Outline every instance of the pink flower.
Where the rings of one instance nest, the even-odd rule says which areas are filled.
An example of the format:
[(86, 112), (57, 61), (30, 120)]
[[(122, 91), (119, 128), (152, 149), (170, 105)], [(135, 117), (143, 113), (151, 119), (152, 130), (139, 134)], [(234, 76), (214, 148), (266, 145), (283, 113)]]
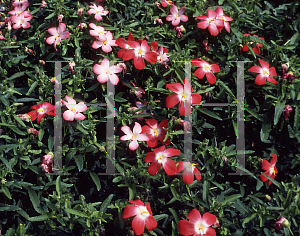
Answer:
[(46, 8), (47, 7), (47, 3), (44, 1), (43, 0), (40, 6), (40, 11), (41, 9), (42, 8)]
[(225, 28), (228, 33), (230, 33), (230, 28), (229, 21), (232, 21), (233, 19), (229, 17), (224, 15), (223, 10), (221, 7), (218, 7), (215, 12), (217, 13), (216, 19), (221, 19), (223, 21), (224, 25)]
[(56, 20), (60, 22), (58, 23), (61, 23), (64, 16), (62, 14), (58, 16), (58, 20)]
[(214, 229), (209, 226), (212, 226), (216, 221), (216, 216), (210, 213), (205, 213), (202, 218), (201, 215), (199, 211), (195, 209), (193, 209), (187, 216), (187, 217), (189, 221), (183, 220), (179, 220), (178, 225), (179, 233), (185, 236), (193, 235), (194, 236), (203, 236), (201, 235), (208, 236), (216, 236), (216, 233)]
[(162, 165), (167, 175), (175, 175), (177, 172), (177, 168), (175, 162), (169, 158), (167, 157), (176, 156), (180, 154), (180, 150), (169, 148), (165, 150), (165, 146), (163, 146), (158, 148), (154, 149), (154, 152), (149, 152), (147, 153), (144, 161), (147, 162), (152, 162), (149, 166), (147, 170), (150, 175), (153, 176), (160, 170), (161, 166)]
[(90, 22), (89, 27), (93, 29), (94, 30), (90, 30), (90, 35), (96, 37), (96, 38), (98, 37), (100, 41), (105, 41), (107, 39), (106, 36), (106, 32), (103, 27), (99, 26), (97, 26), (93, 23), (91, 23)]
[(112, 51), (112, 47), (110, 46), (119, 46), (114, 42), (117, 40), (113, 40), (113, 36), (111, 32), (109, 31), (107, 31), (106, 35), (106, 39), (105, 41), (101, 41), (99, 37), (95, 39), (99, 40), (98, 41), (94, 41), (92, 45), (92, 48), (97, 49), (100, 47), (101, 47), (103, 51), (107, 53)]
[(129, 149), (133, 151), (137, 149), (139, 145), (137, 141), (149, 141), (149, 139), (147, 135), (145, 134), (140, 134), (142, 133), (142, 129), (140, 124), (136, 122), (132, 132), (128, 126), (123, 126), (121, 129), (126, 135), (123, 136), (119, 139), (123, 141), (130, 140), (131, 140), (129, 144)]
[(131, 81), (129, 82), (136, 88), (131, 91), (136, 94), (137, 97), (142, 98), (143, 95), (141, 94), (145, 94), (145, 90), (140, 87), (136, 87), (134, 83)]
[(14, 0), (14, 1), (12, 5), (14, 6), (18, 6), (22, 4), (27, 4), (28, 6), (28, 0)]
[(8, 12), (9, 14), (17, 16), (24, 12), (25, 11), (25, 18), (26, 17), (30, 17), (31, 15), (27, 10), (26, 12), (25, 9), (26, 9), (28, 5), (28, 1), (26, 4), (25, 2), (22, 6), (20, 5), (15, 6), (14, 10)]
[(70, 35), (68, 31), (65, 31), (66, 27), (67, 26), (63, 23), (59, 23), (59, 24), (58, 28), (50, 28), (47, 30), (47, 32), (54, 36), (51, 36), (46, 39), (46, 42), (49, 44), (53, 44), (57, 45), (62, 41), (60, 40), (66, 39), (70, 37)]
[[(278, 174), (278, 171), (276, 166), (277, 156), (276, 154), (272, 154), (272, 158), (273, 157), (270, 162), (266, 161), (267, 160), (262, 160), (262, 169), (266, 171), (263, 173), (273, 179), (275, 179), (276, 174)], [(261, 174), (260, 176), (261, 180), (261, 181), (265, 182), (269, 180), (265, 177), (265, 176)], [(270, 179), (268, 184), (270, 185), (272, 184), (272, 180), (271, 182)]]
[(184, 116), (192, 114), (189, 111), (185, 112), (185, 106), (190, 106), (190, 103), (199, 105), (201, 101), (202, 97), (200, 94), (195, 93), (191, 94), (192, 90), (191, 86), (187, 78), (184, 81), (184, 88), (180, 83), (176, 83), (168, 84), (166, 85), (168, 89), (176, 93), (177, 94), (172, 94), (167, 97), (165, 103), (166, 101), (166, 108), (170, 108), (174, 107), (178, 102), (179, 104), (179, 112), (180, 116)]
[(119, 50), (117, 54), (119, 58), (122, 58), (124, 53), (128, 50), (132, 48), (126, 43), (129, 41), (135, 41), (134, 37), (132, 36), (131, 31), (128, 36), (127, 40), (126, 40), (123, 38), (119, 38), (116, 40), (116, 44), (123, 49)]
[(157, 53), (157, 61), (162, 64), (163, 63), (169, 61), (168, 57), (171, 55), (167, 55), (168, 51), (168, 49), (162, 47), (162, 45), (158, 50), (158, 43), (155, 41), (154, 40), (151, 44), (151, 46), (153, 49), (152, 51)]
[(170, 138), (169, 138), (164, 142), (165, 137), (167, 130), (166, 130), (168, 126), (168, 122), (165, 118), (163, 121), (161, 121), (159, 125), (156, 119), (145, 119), (145, 121), (147, 124), (142, 127), (142, 133), (144, 133), (148, 135), (149, 139), (149, 141), (147, 141), (147, 145), (150, 147), (156, 147), (157, 145), (157, 140), (159, 140), (166, 145), (169, 145), (170, 143)]
[(290, 105), (286, 105), (284, 111), (282, 113), (285, 119), (286, 120), (287, 120), (290, 112), (292, 112), (293, 109), (292, 108)]
[(39, 131), (35, 130), (37, 129), (31, 128), (29, 130), (28, 128), (28, 133), (32, 133), (34, 137), (35, 140), (36, 137), (39, 133)]
[(54, 106), (47, 102), (42, 103), (44, 104), (39, 104), (32, 106), (31, 107), (32, 110), (35, 110), (27, 113), (30, 117), (31, 121), (34, 121), (36, 118), (39, 125), (41, 120), (41, 119), (45, 117), (46, 115), (47, 114), (53, 116), (55, 116), (54, 109), (55, 111), (55, 106)]
[(173, 1), (167, 0), (162, 0), (161, 4), (163, 7), (167, 7), (168, 5), (172, 5), (175, 3)]
[[(150, 106), (147, 106), (147, 101), (144, 101), (143, 103), (139, 101), (136, 102), (136, 107), (132, 107), (127, 109), (131, 111), (140, 110), (136, 112), (134, 113), (136, 114), (149, 114)], [(143, 120), (144, 117), (137, 117), (138, 120)], [(143, 107), (147, 107), (148, 108), (144, 109), (141, 110), (139, 109)]]
[(177, 169), (177, 173), (181, 173), (179, 172), (183, 171), (183, 176), (182, 174), (183, 179), (183, 183), (184, 182), (189, 185), (194, 181), (194, 174), (196, 178), (199, 182), (201, 179), (201, 175), (199, 171), (199, 170), (194, 166), (199, 164), (190, 163), (189, 161), (179, 161), (177, 162), (178, 164)]
[(53, 167), (53, 163), (52, 158), (53, 158), (53, 154), (54, 153), (50, 152), (48, 154), (43, 156), (41, 163), (41, 167), (43, 168), (44, 173), (50, 173), (50, 171), (54, 171)]
[(251, 72), (258, 73), (260, 74), (256, 76), (255, 83), (258, 85), (263, 85), (268, 81), (276, 85), (277, 83), (277, 81), (271, 76), (278, 76), (274, 67), (270, 68), (269, 67), (269, 63), (262, 61), (264, 60), (259, 59), (259, 61), (262, 67), (258, 66), (253, 66), (248, 70)]
[(93, 72), (98, 75), (97, 79), (100, 83), (104, 83), (108, 81), (108, 79), (110, 80), (112, 84), (117, 85), (119, 81), (119, 77), (114, 73), (118, 73), (122, 72), (122, 68), (112, 65), (114, 66), (109, 66), (109, 60), (107, 59), (103, 59), (100, 64), (95, 64), (93, 67)]
[(83, 120), (86, 118), (81, 112), (83, 112), (87, 110), (87, 107), (84, 102), (79, 102), (77, 105), (76, 102), (73, 98), (66, 96), (65, 97), (68, 102), (66, 102), (62, 100), (62, 103), (70, 110), (65, 111), (63, 114), (63, 118), (67, 121), (73, 121), (74, 119)]
[(127, 201), (135, 205), (127, 205), (124, 210), (122, 218), (128, 218), (134, 216), (132, 223), (132, 228), (135, 234), (137, 235), (141, 235), (144, 233), (145, 223), (149, 232), (157, 227), (157, 222), (153, 216), (152, 217), (153, 214), (150, 207), (150, 203), (148, 202), (147, 202), (145, 207), (144, 203), (140, 200), (132, 200), (134, 201)]
[(281, 228), (283, 227), (281, 226), (288, 227), (289, 225), (289, 223), (287, 219), (282, 216), (281, 215), (279, 219), (278, 219), (274, 225), (274, 226), (276, 233), (279, 233)]
[(208, 28), (209, 31), (212, 36), (215, 36), (219, 34), (220, 30), (220, 27), (222, 30), (224, 23), (224, 21), (220, 19), (217, 19), (217, 13), (214, 11), (210, 9), (208, 9), (207, 12), (207, 16), (197, 16), (195, 17), (199, 20), (203, 20), (202, 22), (198, 22), (197, 25), (198, 28), (204, 29)]
[(68, 63), (70, 64), (69, 65), (68, 70), (72, 70), (71, 71), (73, 75), (75, 73), (74, 69), (75, 63), (76, 62), (72, 61)]
[(82, 17), (82, 14), (84, 9), (83, 8), (79, 8), (77, 14), (79, 17)]
[(177, 6), (174, 5), (170, 10), (171, 14), (172, 15), (168, 15), (166, 18), (167, 21), (172, 21), (172, 25), (175, 26), (177, 26), (180, 22), (180, 20), (184, 22), (188, 21), (188, 17), (185, 15), (182, 14), (185, 12), (186, 8), (185, 6), (180, 8), (179, 12)]
[(98, 21), (102, 20), (102, 16), (106, 16), (109, 12), (110, 11), (104, 10), (105, 9), (101, 6), (97, 6), (95, 3), (93, 6), (89, 6), (89, 8), (92, 8), (86, 12), (90, 15), (91, 14), (95, 14), (95, 19)]
[(17, 29), (23, 27), (25, 29), (30, 27), (30, 23), (27, 21), (29, 21), (33, 18), (30, 14), (29, 12), (29, 16), (26, 12), (24, 12), (22, 13), (17, 16), (12, 16), (11, 19), (12, 22), (15, 23), (13, 26), (14, 29)]
[(128, 49), (123, 55), (123, 60), (127, 61), (131, 59), (134, 59), (134, 64), (136, 68), (136, 69), (140, 70), (144, 69), (145, 65), (144, 59), (153, 64), (157, 61), (157, 55), (155, 52), (151, 52), (146, 40), (144, 40), (140, 43), (136, 41), (127, 41), (127, 44), (133, 49)]
[(220, 69), (218, 65), (217, 64), (213, 64), (211, 65), (207, 62), (204, 60), (199, 58), (199, 60), (192, 60), (192, 64), (195, 66), (200, 67), (195, 72), (195, 76), (201, 79), (206, 75), (206, 77), (209, 83), (211, 84), (215, 84), (216, 80), (216, 78), (213, 72), (220, 72)]

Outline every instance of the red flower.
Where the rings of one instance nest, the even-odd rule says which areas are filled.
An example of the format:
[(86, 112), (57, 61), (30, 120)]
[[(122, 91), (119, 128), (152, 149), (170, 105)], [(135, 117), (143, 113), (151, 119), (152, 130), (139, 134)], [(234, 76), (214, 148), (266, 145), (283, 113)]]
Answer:
[(216, 80), (216, 78), (214, 74), (211, 72), (220, 72), (220, 69), (218, 65), (217, 64), (213, 64), (211, 65), (207, 62), (204, 60), (199, 58), (199, 60), (192, 60), (192, 63), (194, 66), (201, 67), (197, 69), (194, 74), (196, 74), (194, 75), (200, 79), (202, 79), (206, 74), (206, 77), (209, 83), (211, 84), (215, 84)]
[(201, 175), (199, 171), (199, 170), (194, 166), (199, 164), (195, 164), (188, 162), (190, 161), (179, 161), (176, 163), (179, 163), (177, 167), (177, 173), (181, 173), (179, 172), (183, 171), (183, 182), (184, 182), (189, 185), (190, 184), (194, 181), (194, 174), (198, 181), (202, 180), (201, 179)]
[(255, 83), (258, 85), (264, 85), (266, 82), (266, 80), (276, 85), (277, 83), (277, 81), (271, 76), (278, 76), (274, 67), (270, 68), (269, 67), (269, 63), (262, 61), (264, 60), (259, 59), (259, 61), (262, 67), (258, 66), (253, 66), (248, 70), (251, 72), (258, 73), (260, 74), (256, 76)]
[(293, 109), (292, 108), (290, 105), (286, 105), (284, 111), (282, 113), (286, 121), (288, 119), (289, 113), (290, 111), (291, 113)]
[(123, 38), (119, 38), (116, 40), (116, 44), (120, 47), (124, 49), (119, 50), (119, 52), (117, 54), (119, 58), (122, 58), (124, 53), (131, 48), (130, 47), (127, 43), (129, 41), (135, 41), (134, 37), (132, 36), (131, 31), (128, 36), (127, 40), (126, 40)]
[(223, 27), (224, 25), (224, 21), (220, 19), (217, 19), (217, 15), (218, 16), (216, 12), (210, 9), (208, 9), (207, 12), (207, 16), (197, 16), (195, 17), (199, 20), (203, 20), (202, 22), (198, 22), (197, 25), (198, 28), (204, 29), (208, 28), (209, 31), (212, 36), (214, 36), (218, 35), (220, 31)]
[(167, 7), (169, 5), (175, 4), (173, 3), (175, 2), (168, 0), (162, 0), (161, 4), (163, 7)]
[(289, 225), (289, 223), (287, 219), (282, 216), (281, 215), (279, 219), (278, 219), (274, 225), (274, 226), (276, 233), (279, 233), (281, 228), (283, 227), (281, 226), (288, 227)]
[(145, 119), (145, 121), (147, 124), (142, 127), (142, 133), (146, 133), (148, 135), (149, 139), (149, 141), (147, 141), (147, 145), (150, 147), (156, 147), (157, 145), (157, 139), (159, 140), (166, 145), (169, 145), (170, 143), (170, 139), (168, 138), (164, 143), (163, 141), (165, 137), (167, 130), (163, 129), (168, 127), (168, 122), (166, 119), (160, 122), (159, 126), (158, 123), (156, 119)]
[[(276, 154), (272, 154), (273, 157), (270, 162), (266, 161), (267, 160), (262, 160), (262, 169), (266, 171), (263, 173), (273, 179), (275, 179), (276, 174), (278, 174), (277, 167), (276, 168), (275, 164), (276, 166), (277, 156)], [(263, 182), (266, 182), (268, 180), (265, 176), (261, 174), (260, 177)], [(269, 183), (267, 184), (271, 185), (272, 183), (273, 182), (269, 180)]]
[(141, 235), (144, 233), (145, 223), (149, 232), (157, 227), (157, 222), (153, 216), (152, 217), (153, 214), (150, 207), (150, 203), (148, 202), (147, 202), (145, 207), (144, 203), (140, 200), (132, 200), (134, 201), (127, 201), (135, 205), (127, 205), (124, 210), (122, 218), (128, 218), (134, 216), (132, 223), (132, 228), (135, 234), (137, 235)]
[(165, 146), (163, 146), (158, 148), (154, 149), (154, 152), (151, 152), (147, 153), (144, 161), (147, 162), (152, 162), (149, 166), (147, 170), (150, 175), (153, 176), (160, 170), (161, 166), (162, 165), (168, 176), (169, 175), (175, 175), (177, 171), (177, 168), (175, 162), (169, 158), (167, 157), (175, 156), (180, 154), (180, 150), (169, 148), (165, 150)]
[(216, 19), (221, 19), (223, 21), (224, 25), (225, 28), (228, 33), (230, 33), (230, 28), (229, 21), (232, 21), (233, 19), (229, 17), (224, 15), (223, 10), (221, 7), (218, 7), (215, 12), (217, 13)]
[(213, 225), (216, 221), (216, 216), (210, 213), (205, 213), (202, 218), (201, 215), (199, 211), (195, 209), (193, 209), (186, 217), (190, 220), (188, 221), (184, 220), (180, 220), (178, 223), (179, 233), (185, 236), (193, 235), (194, 236), (203, 236), (201, 235), (210, 236), (216, 236), (216, 233), (214, 229), (209, 226)]
[[(257, 42), (254, 48), (252, 48), (254, 53), (259, 54), (260, 54), (261, 50), (260, 52), (260, 47), (263, 47), (263, 45), (258, 43)], [(242, 50), (244, 52), (248, 51), (249, 49), (247, 44), (245, 45), (243, 45)], [(254, 42), (249, 42), (249, 45), (252, 45), (253, 43)], [(263, 37), (259, 37), (260, 39), (265, 40)], [(259, 36), (256, 35), (252, 35), (257, 37)], [(246, 35), (251, 35), (249, 34), (243, 34)]]
[(47, 114), (53, 116), (55, 116), (55, 111), (54, 113), (55, 108), (56, 107), (47, 102), (42, 103), (44, 104), (39, 104), (32, 106), (31, 107), (32, 110), (35, 110), (27, 113), (30, 117), (31, 121), (34, 121), (36, 118), (39, 125), (41, 120), (41, 119), (45, 117), (46, 115)]
[(50, 173), (50, 171), (54, 171), (53, 167), (53, 163), (52, 158), (53, 158), (53, 154), (54, 153), (50, 152), (48, 154), (43, 156), (41, 163), (41, 167), (43, 168), (44, 173)]
[(185, 108), (185, 103), (189, 105), (190, 105), (190, 103), (198, 105), (200, 104), (202, 97), (200, 94), (194, 93), (191, 94), (192, 90), (193, 91), (189, 82), (187, 78), (184, 81), (184, 88), (180, 83), (176, 83), (168, 84), (166, 85), (168, 89), (176, 93), (177, 94), (172, 94), (167, 97), (165, 102), (166, 102), (166, 108), (170, 108), (174, 107), (179, 101), (179, 112), (180, 116), (184, 116), (192, 114), (191, 113), (187, 111), (186, 113)]
[(145, 66), (144, 59), (153, 64), (157, 61), (157, 55), (155, 52), (151, 52), (146, 40), (143, 40), (141, 43), (137, 41), (127, 41), (128, 46), (133, 49), (128, 49), (123, 55), (123, 60), (127, 61), (131, 59), (134, 59), (134, 64), (136, 68), (136, 69), (140, 70), (144, 69)]

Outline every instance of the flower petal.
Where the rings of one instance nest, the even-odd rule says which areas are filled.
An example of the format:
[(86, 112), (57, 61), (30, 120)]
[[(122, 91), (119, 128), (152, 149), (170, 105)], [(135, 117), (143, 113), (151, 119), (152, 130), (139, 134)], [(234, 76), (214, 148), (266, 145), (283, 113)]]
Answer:
[(203, 215), (202, 219), (204, 219), (202, 220), (206, 222), (206, 224), (210, 226), (216, 222), (216, 216), (208, 212), (207, 212)]
[(134, 205), (127, 205), (124, 210), (122, 217), (122, 218), (126, 219), (124, 218), (128, 218), (136, 215), (140, 212), (138, 212), (138, 207)]
[(144, 161), (148, 163), (150, 162), (154, 162), (156, 159), (155, 160), (156, 154), (153, 152), (148, 152), (145, 157)]
[(135, 217), (134, 218), (132, 222), (132, 228), (134, 232), (136, 235), (140, 235), (144, 233), (145, 224), (145, 220), (138, 215)]
[(194, 235), (194, 234), (198, 235), (200, 234), (196, 234), (196, 232), (194, 228), (194, 223), (193, 223), (189, 221), (184, 220), (180, 220), (178, 223), (178, 225), (179, 233), (183, 235)]
[(179, 100), (179, 98), (177, 94), (172, 94), (168, 96), (165, 101), (166, 105), (167, 108), (171, 108), (178, 104)]
[(150, 215), (150, 217), (149, 215), (146, 219), (146, 224), (148, 231), (150, 231), (156, 228), (158, 224), (157, 223), (157, 222), (154, 217)]
[(195, 209), (194, 209), (187, 215), (187, 219), (188, 217), (189, 221), (194, 222), (201, 221), (202, 219), (201, 215), (199, 211)]
[(166, 158), (164, 163), (162, 164), (165, 171), (168, 175), (175, 175), (177, 171), (177, 168), (175, 162), (169, 158)]
[(161, 166), (160, 162), (159, 164), (158, 161), (156, 161), (152, 163), (148, 166), (147, 170), (150, 175), (153, 176), (160, 170)]
[(137, 141), (138, 140), (134, 140), (132, 141), (131, 141), (129, 145), (129, 149), (133, 151), (137, 149), (139, 145)]

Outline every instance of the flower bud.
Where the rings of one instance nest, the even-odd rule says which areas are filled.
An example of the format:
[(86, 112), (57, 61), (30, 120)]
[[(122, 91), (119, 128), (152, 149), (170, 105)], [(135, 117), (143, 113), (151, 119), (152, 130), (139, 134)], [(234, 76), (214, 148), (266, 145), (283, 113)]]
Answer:
[(282, 224), (283, 227), (289, 227), (290, 224), (288, 220), (286, 219), (285, 219)]
[(86, 23), (80, 23), (78, 26), (79, 29), (80, 27), (80, 31), (81, 30), (86, 27)]
[(59, 14), (57, 21), (59, 21), (60, 24), (62, 22), (62, 18), (65, 17), (61, 14), (60, 16)]
[(266, 200), (270, 202), (272, 201), (272, 199), (269, 195), (265, 195)]
[(43, 0), (40, 6), (40, 11), (41, 9), (42, 8), (46, 8), (47, 7), (47, 3), (44, 1)]
[(39, 64), (40, 63), (43, 65), (41, 66), (45, 66), (45, 61), (43, 60), (39, 60)]
[(79, 17), (82, 17), (82, 14), (84, 9), (83, 8), (79, 8), (77, 14)]

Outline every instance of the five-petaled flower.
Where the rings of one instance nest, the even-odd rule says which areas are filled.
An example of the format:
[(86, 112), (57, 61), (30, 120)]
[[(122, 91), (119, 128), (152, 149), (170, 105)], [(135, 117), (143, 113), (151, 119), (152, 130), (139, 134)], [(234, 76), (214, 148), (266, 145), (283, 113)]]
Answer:
[(126, 40), (123, 38), (119, 38), (116, 40), (116, 44), (123, 49), (119, 50), (117, 54), (119, 58), (122, 58), (124, 53), (128, 50), (132, 48), (128, 45), (127, 41), (135, 41), (134, 37), (132, 36), (131, 31), (128, 36), (127, 40)]
[(195, 66), (200, 67), (195, 71), (194, 75), (200, 79), (202, 79), (206, 74), (206, 77), (209, 83), (211, 84), (215, 84), (216, 80), (216, 78), (213, 72), (217, 72), (216, 73), (220, 72), (220, 67), (216, 64), (210, 64), (204, 60), (199, 58), (199, 60), (192, 60), (192, 64)]
[(81, 112), (83, 112), (87, 110), (87, 107), (84, 102), (80, 102), (77, 104), (76, 105), (76, 101), (72, 98), (68, 96), (65, 96), (68, 102), (66, 102), (62, 100), (62, 103), (70, 110), (65, 111), (63, 114), (63, 118), (67, 121), (73, 121), (74, 119), (83, 120), (86, 118)]
[(122, 68), (119, 67), (114, 65), (110, 66), (109, 65), (109, 60), (107, 59), (103, 59), (100, 64), (95, 64), (93, 67), (93, 72), (98, 75), (97, 79), (100, 83), (104, 83), (108, 81), (108, 79), (110, 80), (112, 84), (117, 85), (119, 81), (119, 77), (114, 73), (118, 73), (122, 72)]
[(127, 201), (132, 204), (134, 205), (127, 205), (124, 210), (122, 218), (128, 218), (134, 216), (132, 223), (132, 228), (135, 234), (138, 235), (142, 235), (144, 232), (145, 226), (145, 222), (149, 232), (157, 227), (157, 222), (153, 216), (152, 217), (153, 214), (150, 207), (150, 203), (148, 202), (147, 202), (145, 207), (145, 204), (140, 200), (134, 200), (132, 201)]
[(185, 12), (186, 8), (185, 6), (181, 7), (179, 11), (178, 10), (177, 6), (174, 5), (170, 10), (171, 14), (172, 15), (168, 15), (166, 18), (167, 21), (172, 21), (172, 25), (175, 26), (179, 25), (180, 21), (182, 21), (184, 22), (188, 21), (188, 17), (185, 15), (182, 14)]
[(126, 135), (123, 136), (119, 139), (123, 141), (130, 140), (129, 147), (129, 149), (134, 151), (135, 150), (137, 149), (139, 145), (137, 141), (149, 141), (149, 137), (145, 134), (142, 134), (142, 129), (140, 124), (136, 122), (132, 132), (128, 126), (125, 126), (121, 127), (121, 129)]
[[(264, 46), (263, 45), (259, 43), (256, 43), (255, 47), (252, 48), (253, 52), (257, 54), (260, 54), (261, 50), (259, 49)], [(242, 50), (244, 52), (248, 51), (249, 49), (248, 44), (247, 46), (248, 42), (247, 41), (247, 44), (243, 45)], [(252, 35), (259, 38), (262, 40), (266, 40), (262, 37), (259, 37), (256, 35)], [(254, 42), (249, 42), (249, 45), (252, 45), (253, 43)], [(251, 35), (249, 34), (243, 34), (246, 35)]]
[[(223, 9), (220, 7), (218, 7), (215, 12), (217, 13), (216, 19), (221, 19), (223, 22), (225, 28), (228, 33), (230, 33), (230, 28), (229, 21), (232, 21), (233, 19), (229, 17), (224, 15)], [(220, 32), (222, 29), (223, 28), (220, 28)]]
[(276, 85), (277, 83), (277, 81), (271, 76), (278, 76), (274, 67), (270, 68), (269, 67), (269, 63), (262, 61), (264, 60), (259, 59), (259, 61), (262, 67), (258, 66), (252, 66), (249, 70), (250, 72), (259, 73), (256, 77), (255, 82), (258, 85), (263, 85), (268, 81)]
[(193, 235), (194, 236), (203, 236), (201, 235), (210, 236), (216, 236), (216, 233), (214, 229), (209, 226), (212, 226), (216, 221), (216, 216), (212, 214), (207, 212), (201, 218), (201, 215), (199, 211), (195, 209), (193, 209), (187, 216), (187, 217), (189, 221), (185, 220), (179, 220), (178, 225), (179, 233), (185, 236)]
[(161, 166), (162, 165), (167, 175), (175, 175), (177, 172), (177, 168), (175, 162), (169, 158), (167, 157), (176, 156), (180, 154), (180, 150), (169, 148), (165, 150), (165, 146), (161, 146), (161, 147), (154, 149), (154, 152), (149, 152), (147, 153), (144, 161), (147, 162), (152, 162), (148, 167), (148, 173), (152, 176), (153, 176), (160, 170)]
[[(278, 174), (278, 171), (276, 166), (277, 156), (276, 154), (272, 154), (272, 158), (273, 157), (270, 162), (266, 161), (267, 160), (262, 160), (262, 169), (266, 171), (263, 173), (273, 179), (275, 179), (276, 174)], [(266, 182), (268, 179), (262, 174), (261, 173), (260, 177), (263, 182)], [(268, 184), (271, 185), (272, 183), (273, 182), (269, 180)]]
[(96, 37), (97, 41), (94, 41), (92, 45), (92, 48), (97, 49), (100, 47), (101, 47), (103, 51), (107, 53), (112, 51), (112, 46), (119, 46), (115, 43), (116, 41), (117, 40), (113, 40), (113, 36), (111, 32), (109, 31), (107, 31), (105, 35), (106, 36), (106, 40), (102, 41), (100, 37)]
[(122, 56), (123, 60), (127, 61), (131, 59), (134, 59), (134, 64), (136, 68), (136, 69), (140, 70), (144, 69), (145, 65), (144, 59), (153, 64), (157, 61), (157, 54), (154, 52), (149, 51), (150, 49), (149, 45), (148, 45), (146, 40), (144, 40), (141, 42), (135, 41), (131, 41), (127, 40), (128, 48), (128, 49)]
[(162, 47), (162, 45), (158, 50), (158, 43), (155, 41), (154, 40), (151, 44), (152, 49), (153, 49), (152, 51), (157, 53), (157, 61), (162, 64), (163, 63), (164, 63), (170, 60), (167, 58), (171, 55), (167, 55), (168, 51), (168, 49)]
[(49, 28), (47, 31), (53, 36), (48, 37), (46, 40), (47, 43), (50, 44), (58, 45), (61, 41), (61, 40), (66, 39), (70, 37), (70, 35), (68, 31), (65, 31), (66, 27), (67, 26), (63, 23), (59, 23), (59, 24), (58, 28)]
[(89, 27), (93, 29), (94, 30), (91, 30), (89, 31), (91, 36), (93, 36), (97, 38), (98, 36), (100, 41), (105, 41), (106, 39), (106, 32), (103, 27), (99, 26), (97, 26), (93, 23), (91, 23), (90, 22)]
[(145, 121), (147, 124), (142, 127), (142, 133), (146, 133), (148, 135), (149, 139), (149, 141), (147, 141), (147, 145), (150, 147), (156, 147), (157, 145), (157, 139), (166, 145), (169, 145), (170, 143), (170, 138), (168, 138), (165, 142), (163, 141), (165, 137), (167, 130), (166, 130), (168, 126), (168, 121), (165, 119), (158, 124), (157, 120), (155, 119), (145, 119)]
[(101, 6), (98, 6), (95, 4), (94, 3), (92, 7), (90, 4), (89, 8), (92, 8), (86, 12), (90, 15), (91, 14), (95, 14), (95, 19), (98, 21), (102, 20), (102, 16), (106, 16), (109, 12), (110, 11), (104, 10), (105, 9)]
[(184, 88), (180, 83), (176, 83), (168, 84), (166, 85), (168, 89), (176, 93), (177, 94), (172, 94), (167, 97), (165, 101), (166, 103), (166, 108), (170, 108), (174, 107), (179, 101), (179, 112), (180, 116), (186, 116), (191, 114), (191, 108), (190, 103), (198, 105), (200, 105), (200, 104), (202, 97), (200, 94), (194, 93), (190, 93), (193, 91), (189, 82), (187, 78), (185, 78), (184, 83)]
[(27, 113), (30, 117), (31, 121), (34, 121), (36, 118), (39, 125), (41, 120), (41, 119), (45, 117), (46, 115), (47, 114), (53, 116), (55, 115), (55, 106), (47, 102), (42, 103), (44, 104), (39, 104), (32, 106), (31, 107), (32, 110), (35, 110)]
[(17, 16), (15, 15), (11, 17), (11, 21), (14, 23), (13, 28), (16, 29), (23, 27), (25, 29), (30, 27), (30, 23), (27, 21), (29, 21), (33, 18), (31, 14), (30, 13), (26, 13), (27, 11), (22, 13)]
[(27, 11), (25, 11), (26, 7), (27, 9), (28, 3), (29, 2), (25, 3), (21, 6), (22, 5), (16, 5), (14, 9), (14, 10), (8, 12), (9, 14), (18, 16), (19, 15), (24, 12), (25, 12), (25, 17), (29, 17), (32, 15)]
[[(208, 9), (207, 12), (207, 16), (197, 16), (195, 17), (199, 20), (204, 20), (202, 21), (197, 23), (197, 27), (203, 29), (209, 28), (208, 29), (209, 33), (213, 36), (214, 36), (218, 35), (220, 31), (223, 27), (224, 25), (224, 21), (221, 19), (222, 15), (219, 15), (219, 18), (217, 18), (218, 14), (214, 11), (210, 9)], [(220, 10), (219, 13), (221, 13)]]
[(194, 181), (194, 175), (199, 182), (201, 180), (201, 176), (200, 171), (194, 166), (199, 164), (190, 163), (189, 161), (178, 161), (177, 169), (177, 173), (181, 173), (179, 172), (183, 171), (183, 176), (182, 174), (183, 180), (183, 182), (189, 185)]

